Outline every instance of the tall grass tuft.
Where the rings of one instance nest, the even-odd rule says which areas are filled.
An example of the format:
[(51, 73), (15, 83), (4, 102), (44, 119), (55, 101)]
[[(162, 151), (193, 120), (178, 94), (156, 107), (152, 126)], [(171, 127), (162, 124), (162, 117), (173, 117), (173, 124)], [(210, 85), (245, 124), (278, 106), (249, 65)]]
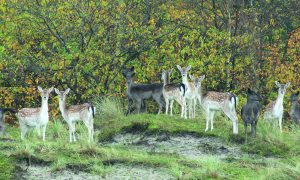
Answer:
[(121, 98), (113, 97), (98, 97), (94, 102), (95, 108), (96, 106), (97, 116), (101, 119), (113, 119), (120, 118), (124, 116), (124, 109), (125, 109), (123, 104)]

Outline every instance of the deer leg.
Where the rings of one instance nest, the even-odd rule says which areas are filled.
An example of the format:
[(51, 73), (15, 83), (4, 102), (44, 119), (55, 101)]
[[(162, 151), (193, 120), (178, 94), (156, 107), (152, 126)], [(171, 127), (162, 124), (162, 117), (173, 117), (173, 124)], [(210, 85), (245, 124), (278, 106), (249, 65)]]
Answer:
[(256, 130), (256, 123), (254, 122), (252, 122), (251, 127), (251, 134), (252, 138), (255, 138)]
[(187, 119), (187, 103), (185, 97), (183, 101), (184, 113), (184, 118)]
[(165, 100), (166, 104), (165, 113), (167, 116), (169, 109), (169, 100), (167, 99)]
[(76, 122), (72, 122), (72, 131), (73, 137), (73, 141), (76, 142), (75, 130), (75, 126)]
[(72, 137), (73, 135), (72, 131), (73, 133), (72, 127), (72, 123), (70, 123), (72, 122), (68, 123), (69, 131), (69, 142), (72, 143), (72, 139), (74, 139)]
[(225, 108), (224, 110), (223, 108), (223, 111), (228, 118), (233, 122), (233, 134), (238, 134), (238, 119), (236, 113), (234, 109)]
[(247, 144), (247, 123), (244, 124), (245, 130), (245, 144)]
[(155, 96), (153, 97), (158, 104), (159, 104), (159, 108), (158, 115), (161, 113), (163, 106), (164, 103), (161, 97), (162, 96)]
[(211, 124), (211, 130), (213, 130), (213, 122), (215, 111), (211, 111), (210, 113), (210, 117), (209, 117)]
[(278, 120), (279, 124), (280, 131), (282, 134), (282, 115), (281, 115)]
[(140, 113), (141, 105), (141, 101), (143, 100), (139, 99), (136, 101), (136, 105), (137, 113), (138, 115)]
[(133, 100), (130, 98), (128, 98), (128, 108), (126, 114), (126, 115), (130, 114), (131, 107), (133, 103)]
[(41, 135), (41, 133), (40, 128), (42, 127), (38, 126), (36, 128), (39, 138)]
[(210, 115), (211, 111), (208, 109), (206, 109), (206, 127), (205, 132), (207, 132), (209, 128)]
[(195, 118), (196, 104), (196, 99), (193, 99), (193, 118)]
[(171, 100), (170, 105), (170, 113), (172, 117), (173, 115), (173, 106), (174, 100)]
[(43, 141), (45, 141), (45, 136), (47, 124), (46, 124), (42, 126), (43, 132)]
[(28, 127), (24, 124), (20, 124), (21, 134), (21, 139), (23, 140), (28, 130)]

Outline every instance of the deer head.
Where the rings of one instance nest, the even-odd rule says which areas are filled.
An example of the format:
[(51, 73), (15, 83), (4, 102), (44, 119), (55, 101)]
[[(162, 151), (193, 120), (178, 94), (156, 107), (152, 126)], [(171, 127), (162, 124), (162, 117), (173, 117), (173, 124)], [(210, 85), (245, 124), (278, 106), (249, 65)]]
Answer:
[(262, 99), (261, 95), (254, 91), (249, 88), (248, 89), (247, 95), (248, 93), (247, 98), (247, 99), (251, 101), (261, 101)]
[(298, 99), (299, 91), (298, 92), (291, 95), (290, 98), (292, 102), (295, 102), (296, 101), (297, 103)]
[(280, 95), (284, 95), (286, 91), (287, 87), (288, 88), (290, 84), (290, 82), (289, 82), (285, 84), (281, 84), (277, 81), (275, 81), (275, 83), (278, 88), (278, 92)]
[(190, 77), (194, 82), (196, 88), (202, 87), (201, 86), (201, 82), (205, 79), (205, 75), (200, 76), (199, 78), (194, 78), (191, 74)]
[(42, 98), (42, 101), (48, 101), (49, 97), (49, 94), (53, 91), (53, 87), (52, 87), (48, 89), (44, 89), (44, 91), (39, 85), (38, 87), (38, 91), (39, 91)]
[(130, 67), (132, 68), (126, 68), (122, 69), (122, 75), (127, 79), (125, 80), (130, 80), (133, 76), (134, 78), (135, 73), (134, 72), (134, 67)]
[(59, 91), (59, 90), (55, 88), (55, 91), (58, 96), (60, 100), (60, 101), (64, 102), (67, 94), (69, 93), (70, 89), (69, 87), (66, 91)]
[(191, 69), (191, 66), (185, 67), (187, 68), (182, 68), (181, 66), (177, 65), (178, 70), (181, 72), (182, 78), (187, 78), (188, 71)]

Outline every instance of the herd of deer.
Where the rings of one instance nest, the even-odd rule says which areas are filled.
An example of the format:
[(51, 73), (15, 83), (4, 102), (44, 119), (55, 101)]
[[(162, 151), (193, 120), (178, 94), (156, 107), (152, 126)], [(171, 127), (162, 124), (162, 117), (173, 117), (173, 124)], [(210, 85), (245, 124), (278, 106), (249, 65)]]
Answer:
[[(181, 107), (181, 118), (195, 118), (195, 113), (197, 102), (201, 105), (205, 112), (206, 120), (206, 126), (205, 131), (208, 131), (210, 125), (210, 130), (213, 130), (213, 120), (216, 111), (221, 111), (233, 122), (233, 133), (238, 135), (238, 119), (236, 111), (237, 100), (237, 96), (229, 92), (220, 92), (212, 91), (202, 92), (201, 82), (205, 79), (205, 75), (196, 78), (188, 73), (191, 68), (191, 66), (184, 68), (178, 65), (177, 68), (180, 72), (182, 77), (182, 82), (178, 84), (174, 84), (170, 82), (170, 78), (172, 70), (163, 70), (161, 78), (164, 84), (135, 84), (132, 79), (135, 76), (134, 67), (128, 68), (123, 68), (122, 73), (126, 79), (128, 103), (128, 109), (127, 114), (131, 112), (133, 102), (135, 102), (137, 114), (139, 113), (142, 107), (145, 107), (145, 100), (152, 98), (159, 104), (159, 109), (158, 114), (160, 114), (165, 101), (165, 113), (168, 114), (173, 115), (173, 104), (175, 100)], [(241, 116), (244, 122), (246, 141), (247, 143), (247, 127), (250, 123), (252, 136), (254, 137), (256, 133), (256, 127), (260, 111), (262, 107), (261, 103), (262, 97), (256, 92), (248, 88), (247, 103), (242, 107)], [(287, 88), (289, 87), (290, 83), (285, 84), (281, 84), (276, 81), (274, 82), (278, 88), (278, 96), (276, 100), (268, 104), (264, 113), (264, 119), (270, 122), (277, 122), (282, 133), (283, 103), (283, 99)], [(292, 107), (290, 114), (292, 118), (296, 123), (300, 124), (300, 107), (298, 101), (299, 92), (291, 95)], [(188, 75), (191, 80), (190, 82), (188, 79)]]
[[(233, 94), (229, 92), (220, 92), (212, 91), (202, 92), (201, 82), (205, 79), (205, 74), (197, 79), (187, 72), (191, 69), (191, 66), (183, 68), (177, 64), (177, 68), (180, 72), (182, 77), (182, 83), (178, 84), (171, 84), (170, 79), (172, 70), (167, 71), (163, 70), (161, 78), (164, 84), (134, 84), (133, 79), (135, 74), (134, 67), (130, 68), (123, 68), (122, 73), (126, 80), (127, 89), (126, 94), (128, 98), (128, 115), (131, 111), (133, 103), (135, 103), (137, 113), (140, 113), (141, 109), (146, 107), (145, 100), (152, 98), (159, 104), (159, 109), (158, 114), (160, 114), (164, 105), (167, 114), (173, 115), (173, 109), (174, 99), (181, 107), (181, 117), (186, 119), (187, 117), (191, 118), (195, 118), (195, 113), (197, 102), (201, 105), (205, 112), (206, 120), (206, 126), (205, 131), (213, 130), (213, 120), (216, 111), (221, 111), (233, 122), (233, 133), (238, 135), (238, 119), (236, 111), (237, 97)], [(69, 127), (69, 137), (70, 142), (76, 142), (75, 131), (75, 123), (78, 121), (83, 121), (88, 130), (88, 143), (92, 142), (94, 134), (93, 119), (95, 114), (96, 108), (89, 103), (85, 103), (80, 105), (74, 105), (66, 108), (66, 97), (70, 90), (60, 91), (55, 88), (55, 91), (59, 98), (59, 107), (62, 115)], [(40, 108), (24, 108), (19, 110), (16, 114), (19, 121), (21, 132), (21, 139), (23, 139), (30, 128), (37, 129), (39, 136), (41, 128), (43, 133), (43, 141), (45, 141), (46, 128), (49, 120), (48, 107), (49, 94), (53, 91), (53, 86), (49, 89), (44, 89), (38, 87), (42, 100), (42, 104)], [(247, 126), (251, 123), (251, 130), (253, 138), (256, 132), (256, 127), (261, 106), (262, 97), (256, 92), (248, 89), (247, 103), (242, 107), (241, 116), (244, 122), (246, 141), (247, 143)], [(273, 123), (277, 121), (281, 132), (282, 130), (283, 106), (283, 101), (284, 95), (290, 83), (285, 84), (281, 84), (276, 81), (275, 83), (278, 88), (278, 96), (276, 100), (268, 104), (263, 117)], [(294, 121), (300, 124), (300, 107), (298, 101), (299, 92), (291, 96), (292, 105), (291, 116)], [(15, 113), (13, 109), (8, 108), (0, 109), (0, 136), (4, 131), (4, 126), (3, 121), (5, 112), (9, 111)], [(188, 81), (188, 77), (193, 81)]]

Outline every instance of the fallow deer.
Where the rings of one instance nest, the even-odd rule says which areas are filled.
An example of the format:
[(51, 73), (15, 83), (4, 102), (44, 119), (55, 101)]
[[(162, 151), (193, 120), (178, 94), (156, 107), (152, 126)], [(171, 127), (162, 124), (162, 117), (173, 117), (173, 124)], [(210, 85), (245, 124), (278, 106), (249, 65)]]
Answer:
[(196, 100), (195, 102), (196, 96), (196, 89), (194, 83), (195, 82), (188, 82), (188, 78), (187, 77), (189, 69), (190, 71), (191, 66), (185, 67), (187, 68), (182, 68), (181, 66), (177, 65), (177, 67), (181, 74), (182, 78), (182, 82), (185, 86), (186, 90), (185, 97), (187, 102), (187, 107), (189, 111), (189, 118), (194, 118), (195, 116)]
[(236, 112), (236, 109), (237, 99), (235, 95), (231, 93), (227, 92), (221, 92), (209, 91), (205, 93), (202, 93), (201, 84), (201, 83), (205, 77), (205, 75), (204, 75), (199, 78), (195, 78), (195, 85), (197, 94), (197, 98), (199, 102), (205, 111), (206, 115), (206, 127), (205, 131), (208, 131), (209, 127), (209, 121), (211, 125), (211, 130), (213, 130), (213, 121), (214, 115), (216, 111), (222, 111), (233, 123), (233, 132), (234, 134), (238, 134), (238, 120)]
[(163, 95), (166, 103), (166, 114), (168, 114), (169, 106), (170, 108), (170, 112), (171, 116), (174, 114), (172, 114), (174, 99), (181, 107), (181, 117), (187, 118), (186, 113), (186, 109), (185, 92), (185, 85), (181, 83), (182, 84), (170, 84), (170, 78), (171, 70), (169, 71), (162, 70), (163, 91)]
[(62, 115), (64, 119), (67, 123), (69, 127), (69, 134), (70, 142), (74, 141), (75, 142), (76, 142), (75, 131), (75, 125), (77, 121), (83, 121), (88, 130), (88, 141), (89, 143), (93, 141), (94, 132), (93, 123), (93, 119), (96, 111), (95, 107), (88, 103), (86, 103), (78, 105), (74, 105), (67, 108), (66, 105), (66, 97), (70, 90), (69, 88), (65, 91), (59, 91), (59, 90), (55, 88), (55, 91), (59, 98), (59, 107)]
[(162, 90), (163, 90), (163, 84), (135, 84), (132, 79), (135, 75), (134, 71), (134, 67), (130, 67), (132, 68), (125, 68), (121, 71), (126, 80), (127, 91), (126, 92), (128, 99), (128, 109), (126, 114), (129, 114), (133, 102), (137, 104), (136, 105), (137, 113), (140, 113), (141, 107), (143, 103), (144, 100), (152, 98), (159, 104), (159, 109), (158, 113), (159, 115), (164, 105)]
[(298, 100), (299, 91), (296, 93), (292, 94), (290, 98), (291, 100), (292, 105), (290, 113), (291, 117), (291, 118), (296, 124), (300, 124), (300, 106)]
[(40, 134), (40, 128), (42, 128), (43, 132), (43, 141), (45, 141), (45, 137), (46, 129), (49, 119), (48, 108), (48, 104), (49, 94), (52, 92), (53, 88), (52, 86), (50, 89), (44, 89), (44, 90), (39, 86), (38, 85), (38, 90), (40, 93), (42, 100), (42, 104), (40, 108), (26, 108), (20, 109), (16, 115), (19, 121), (21, 132), (21, 139), (25, 139), (24, 138), (27, 132), (30, 128), (37, 128), (37, 129)]
[(274, 120), (278, 120), (279, 127), (281, 132), (282, 132), (282, 127), (283, 109), (283, 101), (286, 90), (289, 87), (290, 83), (289, 81), (287, 84), (280, 84), (279, 82), (275, 81), (275, 83), (278, 88), (278, 96), (276, 100), (269, 103), (266, 107), (266, 109), (264, 115), (264, 119), (271, 121)]
[(259, 113), (261, 109), (261, 105), (260, 101), (262, 100), (261, 96), (256, 92), (250, 89), (248, 89), (247, 96), (247, 103), (242, 107), (241, 112), (241, 116), (244, 122), (245, 132), (245, 143), (247, 143), (247, 130), (248, 124), (251, 124), (251, 133), (253, 138), (255, 137), (256, 133), (256, 126), (258, 121)]

